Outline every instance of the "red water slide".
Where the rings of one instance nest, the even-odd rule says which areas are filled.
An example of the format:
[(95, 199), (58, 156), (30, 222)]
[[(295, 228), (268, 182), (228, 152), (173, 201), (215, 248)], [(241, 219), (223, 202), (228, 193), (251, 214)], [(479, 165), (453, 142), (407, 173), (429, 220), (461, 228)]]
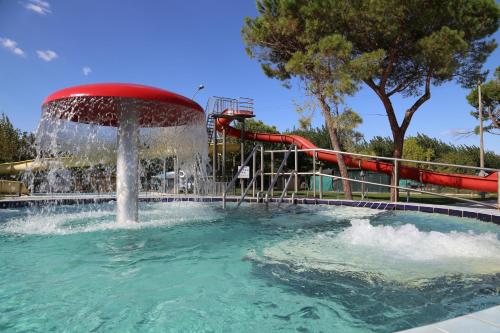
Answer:
[[(449, 174), (406, 166), (399, 166), (399, 174), (401, 178), (409, 179), (424, 183), (483, 192), (498, 192), (498, 173), (494, 172), (485, 177), (457, 174)], [(300, 136), (296, 135), (277, 134), (246, 132), (245, 139), (254, 141), (275, 143), (292, 144), (296, 145), (298, 149), (312, 149), (317, 148), (312, 142)], [(371, 160), (364, 160), (357, 158), (344, 155), (345, 162), (348, 166), (392, 175), (393, 166), (391, 163)], [(235, 119), (232, 117), (227, 117), (228, 111), (225, 118), (217, 118), (217, 128), (220, 132), (224, 127), (227, 135), (234, 137), (239, 138), (241, 134), (239, 130), (229, 125)], [(332, 163), (337, 163), (337, 153), (318, 151), (316, 157), (320, 160)], [(231, 116), (237, 116), (238, 112), (231, 111)], [(307, 154), (312, 157), (313, 151), (307, 152)], [(246, 111), (240, 111), (244, 116)]]

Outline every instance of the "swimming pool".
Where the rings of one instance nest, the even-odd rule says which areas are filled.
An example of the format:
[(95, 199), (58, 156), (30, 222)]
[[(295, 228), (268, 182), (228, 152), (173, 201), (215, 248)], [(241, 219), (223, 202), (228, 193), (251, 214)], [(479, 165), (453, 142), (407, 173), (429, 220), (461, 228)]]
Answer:
[(362, 208), (300, 205), (278, 208), (255, 204), (244, 205), (237, 210), (222, 210), (219, 205), (191, 202), (140, 203), (141, 223), (116, 225), (115, 204), (57, 206), (0, 210), (0, 330), (42, 332), (52, 330), (61, 331), (256, 332), (292, 331), (305, 332), (389, 332), (422, 325), (500, 304), (500, 226), (476, 220), (413, 212), (381, 211)]

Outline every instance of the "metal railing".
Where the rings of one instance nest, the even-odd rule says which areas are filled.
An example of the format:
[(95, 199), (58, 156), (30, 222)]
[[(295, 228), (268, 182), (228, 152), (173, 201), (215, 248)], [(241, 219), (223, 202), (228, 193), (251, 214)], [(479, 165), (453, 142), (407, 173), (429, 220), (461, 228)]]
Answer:
[(295, 171), (292, 171), (289, 177), (286, 182), (282, 192), (278, 201), (278, 207), (282, 203), (286, 194), (288, 190), (288, 188), (291, 182), (292, 178), (296, 173)]
[[(225, 190), (222, 197), (223, 205), (224, 210), (226, 207), (226, 199), (228, 191), (234, 186), (240, 175), (242, 171), (248, 164), (252, 159), (255, 160), (256, 153), (259, 148), (262, 152), (263, 150), (263, 146), (259, 144), (255, 146), (244, 162), (236, 173), (231, 180)], [(244, 192), (242, 197), (240, 201), (243, 201), (250, 187), (251, 186), (247, 186), (247, 188)], [(256, 177), (256, 173), (254, 173), (254, 176), (251, 183), (254, 184)], [(260, 171), (259, 169), (259, 175), (262, 174), (261, 170), (263, 170), (263, 164)]]
[[(269, 188), (266, 194), (266, 203), (269, 199), (268, 194), (271, 192), (277, 180), (276, 178), (280, 175), (284, 176), (289, 175), (291, 180), (293, 175), (297, 176), (302, 175), (306, 175), (324, 177), (328, 177), (337, 180), (346, 180), (363, 184), (392, 188), (409, 192), (413, 192), (447, 198), (492, 208), (500, 209), (500, 170), (492, 168), (484, 168), (466, 165), (414, 160), (401, 158), (397, 158), (377, 156), (317, 148), (309, 149), (295, 149), (296, 153), (304, 153), (313, 152), (313, 172), (298, 172), (297, 167), (291, 172), (280, 172), (275, 175), (273, 171), (269, 173), (264, 172), (263, 174), (273, 177)], [(345, 177), (329, 175), (316, 170), (317, 152), (324, 152), (334, 154), (338, 154), (357, 157), (363, 159), (392, 161), (394, 164), (394, 171), (392, 177), (398, 179), (398, 172), (400, 163), (410, 163), (423, 164), (461, 169), (489, 171), (490, 172), (496, 172), (499, 176), (497, 195), (497, 205), (492, 204), (456, 196), (433, 192), (407, 187), (372, 182), (368, 181)], [(290, 148), (278, 150), (267, 150), (263, 153), (270, 154), (272, 161), (277, 153), (285, 153), (283, 161), (287, 160)], [(313, 180), (313, 196), (316, 197), (316, 179)], [(322, 183), (320, 179), (320, 199), (322, 196)]]
[(260, 176), (262, 173), (262, 169), (260, 169), (260, 170), (256, 172), (247, 186), (244, 191), (241, 195), (236, 207), (237, 208), (240, 206), (247, 194), (250, 188), (253, 187), (253, 183), (254, 185), (256, 178), (257, 180), (257, 176)]
[[(282, 202), (292, 182), (295, 178), (295, 184), (293, 194), (296, 195), (298, 190), (297, 180), (299, 176), (311, 176), (315, 177), (312, 185), (313, 195), (316, 198), (318, 191), (321, 199), (323, 194), (322, 177), (328, 177), (335, 181), (344, 180), (362, 184), (362, 199), (364, 199), (365, 190), (363, 185), (379, 186), (385, 188), (391, 188), (407, 192), (407, 201), (410, 192), (446, 198), (491, 208), (500, 209), (500, 182), (498, 180), (497, 203), (495, 204), (473, 200), (451, 194), (438, 193), (416, 188), (400, 186), (395, 180), (399, 178), (398, 172), (402, 163), (411, 163), (421, 165), (425, 165), (459, 169), (483, 171), (490, 173), (497, 173), (500, 179), (500, 170), (492, 168), (483, 168), (474, 166), (407, 159), (346, 152), (319, 148), (299, 149), (293, 144), (286, 149), (270, 150), (264, 150), (261, 145), (255, 146), (251, 153), (247, 158), (242, 166), (247, 166), (253, 155), (253, 177), (246, 189), (242, 189), (242, 195), (238, 202), (238, 206), (243, 202), (251, 187), (253, 187), (252, 198), (256, 193), (255, 189), (257, 181), (257, 177), (261, 176), (261, 191), (256, 194), (263, 197), (262, 198), (267, 204), (274, 195), (274, 189), (279, 178), (285, 176), (289, 176), (285, 183), (285, 188), (282, 192), (278, 201), (278, 205)], [(318, 153), (340, 154), (343, 156), (350, 156), (360, 160), (387, 161), (393, 163), (393, 174), (392, 172), (393, 185), (369, 181), (365, 181), (363, 176), (359, 179), (330, 175), (322, 172), (321, 168), (317, 169), (318, 157)], [(309, 155), (312, 151), (313, 168), (312, 172), (299, 172), (298, 167), (298, 153), (305, 153)], [(295, 154), (295, 161), (293, 170), (287, 172), (283, 172), (292, 149)], [(231, 187), (234, 187), (236, 181), (242, 169), (240, 169), (230, 182), (223, 195), (223, 206), (226, 207), (226, 196)], [(266, 172), (264, 168), (264, 158), (265, 154), (270, 154), (271, 158), (270, 172)], [(274, 171), (275, 165), (275, 155), (283, 153), (283, 159), (280, 164), (277, 171)], [(269, 186), (266, 192), (263, 192), (264, 182), (264, 176), (270, 176)], [(260, 148), (260, 167), (258, 171), (256, 169), (256, 153)], [(320, 185), (318, 190), (316, 184), (316, 177), (320, 177)], [(398, 201), (398, 196), (396, 196), (394, 201)]]
[[(295, 145), (291, 144), (288, 148), (288, 149), (284, 151), (285, 153), (284, 157), (276, 173), (277, 174), (274, 174), (267, 191), (266, 190), (265, 197), (265, 201), (267, 205), (269, 201), (269, 195), (272, 191), (279, 177), (282, 173), (282, 171), (287, 162), (289, 155), (294, 147), (296, 152), (297, 151)], [(272, 160), (272, 167), (274, 163), (273, 157)]]

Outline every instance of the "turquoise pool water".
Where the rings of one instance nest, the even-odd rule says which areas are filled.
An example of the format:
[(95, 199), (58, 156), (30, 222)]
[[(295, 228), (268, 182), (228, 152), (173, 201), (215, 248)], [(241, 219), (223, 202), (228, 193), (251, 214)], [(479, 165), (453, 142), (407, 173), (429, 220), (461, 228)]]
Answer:
[(500, 304), (500, 227), (489, 223), (422, 213), (388, 212), (357, 208), (322, 206), (297, 206), (265, 209), (263, 205), (247, 205), (236, 211), (223, 211), (219, 205), (183, 202), (179, 203), (142, 203), (140, 209), (141, 224), (119, 225), (115, 223), (114, 204), (63, 206), (41, 209), (0, 210), (0, 330), (16, 332), (66, 331), (71, 332), (325, 332), (390, 332), (441, 320)]

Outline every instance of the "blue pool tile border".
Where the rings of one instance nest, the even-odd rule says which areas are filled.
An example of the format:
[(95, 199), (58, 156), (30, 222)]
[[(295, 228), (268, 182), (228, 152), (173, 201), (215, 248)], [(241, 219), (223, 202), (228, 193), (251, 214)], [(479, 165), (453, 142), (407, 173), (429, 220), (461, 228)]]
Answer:
[[(495, 211), (468, 209), (467, 207), (445, 206), (418, 204), (364, 201), (365, 200), (356, 201), (333, 199), (295, 198), (293, 202), (291, 198), (285, 198), (284, 202), (288, 203), (314, 205), (320, 204), (324, 205), (357, 207), (361, 207), (380, 210), (401, 211), (412, 211), (426, 213), (447, 215), (455, 217), (462, 217), (475, 219), (486, 222), (491, 222), (500, 225), (500, 212)], [(94, 204), (112, 202), (117, 200), (113, 197), (78, 198), (37, 198), (32, 200), (26, 199), (0, 200), (0, 209), (43, 206), (49, 204), (71, 205), (76, 204)], [(222, 202), (222, 197), (218, 196), (206, 196), (202, 197), (186, 196), (180, 196), (178, 197), (143, 197), (139, 198), (139, 202), (173, 202), (177, 201), (186, 202)], [(229, 202), (237, 202), (240, 198), (233, 196), (225, 198)], [(256, 198), (247, 198), (246, 201), (251, 202), (258, 202)], [(277, 202), (278, 198), (270, 198), (270, 202)]]

